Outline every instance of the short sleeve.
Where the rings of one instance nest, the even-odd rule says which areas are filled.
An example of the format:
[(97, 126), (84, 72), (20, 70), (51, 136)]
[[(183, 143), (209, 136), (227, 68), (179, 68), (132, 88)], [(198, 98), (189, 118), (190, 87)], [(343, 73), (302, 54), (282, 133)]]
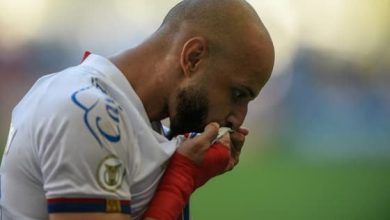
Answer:
[(116, 101), (103, 91), (91, 86), (74, 91), (64, 98), (53, 99), (42, 104), (43, 111), (35, 122), (37, 128), (34, 132), (36, 153), (40, 163), (45, 194), (47, 199), (49, 213), (62, 212), (116, 212), (130, 214), (130, 204), (131, 198), (129, 182), (130, 178), (128, 166), (131, 147), (128, 143), (129, 133), (127, 128), (124, 124), (122, 108)]

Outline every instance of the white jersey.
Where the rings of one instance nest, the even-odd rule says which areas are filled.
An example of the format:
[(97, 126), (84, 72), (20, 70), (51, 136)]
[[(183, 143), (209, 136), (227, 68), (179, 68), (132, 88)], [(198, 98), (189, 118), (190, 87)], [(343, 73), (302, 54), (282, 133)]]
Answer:
[(167, 140), (160, 132), (153, 130), (142, 103), (123, 74), (108, 59), (95, 55), (90, 55), (84, 62), (77, 66), (40, 78), (13, 111), (10, 133), (1, 166), (1, 200), (0, 204), (2, 220), (14, 219), (19, 220), (27, 219), (36, 220), (48, 219), (48, 213), (61, 212), (114, 212), (131, 213), (134, 219), (139, 219), (153, 195), (167, 161), (176, 149), (176, 142)]

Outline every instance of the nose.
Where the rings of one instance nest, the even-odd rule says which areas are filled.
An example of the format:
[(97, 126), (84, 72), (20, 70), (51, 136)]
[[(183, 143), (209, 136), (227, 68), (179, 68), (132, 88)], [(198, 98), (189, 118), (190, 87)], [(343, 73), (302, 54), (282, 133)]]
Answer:
[(226, 119), (227, 123), (235, 130), (241, 127), (246, 117), (248, 109), (248, 103), (246, 103), (244, 104), (238, 105), (233, 107), (231, 112)]

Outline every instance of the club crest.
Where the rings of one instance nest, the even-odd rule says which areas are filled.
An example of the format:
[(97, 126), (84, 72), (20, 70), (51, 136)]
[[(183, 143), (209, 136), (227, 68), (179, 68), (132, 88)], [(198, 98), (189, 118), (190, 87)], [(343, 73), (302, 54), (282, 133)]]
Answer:
[(111, 155), (104, 158), (98, 167), (97, 178), (99, 185), (104, 189), (108, 191), (116, 191), (121, 185), (125, 174), (124, 165), (122, 161), (114, 155)]

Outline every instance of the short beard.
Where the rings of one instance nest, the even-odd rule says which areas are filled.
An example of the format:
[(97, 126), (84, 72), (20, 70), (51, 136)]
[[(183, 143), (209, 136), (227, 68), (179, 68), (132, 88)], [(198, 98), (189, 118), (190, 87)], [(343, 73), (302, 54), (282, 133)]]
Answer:
[(208, 98), (206, 93), (205, 95), (205, 90), (195, 90), (194, 88), (182, 89), (178, 94), (177, 99), (176, 114), (171, 118), (170, 123), (170, 131), (167, 136), (170, 140), (177, 135), (186, 133), (191, 132), (202, 132), (204, 128), (205, 122), (208, 112)]

